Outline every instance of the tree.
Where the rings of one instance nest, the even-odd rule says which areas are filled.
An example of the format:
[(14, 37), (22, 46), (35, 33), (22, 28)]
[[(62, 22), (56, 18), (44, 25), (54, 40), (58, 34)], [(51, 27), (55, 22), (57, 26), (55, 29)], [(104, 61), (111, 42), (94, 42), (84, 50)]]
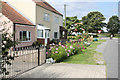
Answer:
[[(77, 20), (77, 16), (73, 16), (75, 17), (66, 17), (66, 28), (68, 31), (68, 35), (72, 34), (72, 32), (74, 29), (71, 29), (74, 27), (75, 29), (75, 24), (74, 26), (75, 23), (80, 23), (81, 22), (78, 18)], [(64, 26), (65, 24), (65, 20), (63, 24)]]
[(82, 21), (83, 25), (84, 26), (86, 31), (89, 32), (98, 32), (96, 31), (101, 30), (101, 28), (105, 27), (106, 24), (102, 22), (106, 19), (103, 15), (103, 14), (97, 11), (94, 11), (89, 13), (88, 12), (87, 16), (82, 17)]
[(109, 21), (107, 27), (108, 31), (113, 34), (115, 33), (119, 33), (118, 32), (120, 28), (120, 21), (118, 16), (113, 16), (109, 18)]
[[(6, 67), (6, 65), (11, 65), (10, 59), (11, 60), (15, 59), (14, 58), (14, 56), (9, 55), (9, 51), (13, 46), (18, 44), (18, 39), (16, 42), (15, 40), (15, 44), (13, 40), (13, 34), (14, 36), (15, 32), (12, 34), (8, 33), (9, 29), (12, 25), (8, 25), (10, 26), (6, 25), (10, 23), (9, 21), (1, 21), (0, 24), (1, 28), (0, 26), (0, 34), (2, 34), (2, 52), (0, 52), (1, 59), (0, 64), (0, 72), (3, 74), (2, 79), (4, 79), (6, 74), (7, 76), (9, 73)], [(2, 15), (0, 18), (3, 18)]]

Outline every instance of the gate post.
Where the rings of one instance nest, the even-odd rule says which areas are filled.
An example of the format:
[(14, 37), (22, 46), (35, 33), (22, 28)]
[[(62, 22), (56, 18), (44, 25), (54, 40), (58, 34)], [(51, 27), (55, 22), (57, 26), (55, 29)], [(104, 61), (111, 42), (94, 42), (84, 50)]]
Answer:
[(40, 47), (38, 47), (38, 66), (40, 66)]

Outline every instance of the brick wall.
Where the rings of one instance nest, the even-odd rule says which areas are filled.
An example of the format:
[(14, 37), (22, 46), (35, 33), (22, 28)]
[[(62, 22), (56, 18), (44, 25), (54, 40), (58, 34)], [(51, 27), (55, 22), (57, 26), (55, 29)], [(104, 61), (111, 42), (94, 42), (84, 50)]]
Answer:
[(15, 47), (19, 47), (32, 45), (33, 41), (34, 43), (36, 39), (35, 31), (35, 27), (31, 26), (22, 26), (16, 25), (15, 30), (16, 30), (15, 37), (16, 41), (17, 39), (20, 40), (20, 31), (30, 31), (31, 33), (31, 41), (27, 42), (21, 42)]
[(37, 38), (37, 42), (38, 40), (41, 44), (45, 44), (45, 39)]

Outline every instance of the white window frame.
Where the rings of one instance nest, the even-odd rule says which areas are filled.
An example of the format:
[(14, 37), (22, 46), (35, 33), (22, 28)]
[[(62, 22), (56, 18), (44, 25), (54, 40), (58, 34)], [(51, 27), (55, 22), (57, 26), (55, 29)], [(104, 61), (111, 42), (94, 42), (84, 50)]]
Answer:
[[(19, 41), (22, 42), (30, 42), (31, 40), (31, 32), (30, 31), (26, 31), (24, 32), (26, 32), (26, 36), (28, 40), (23, 40), (23, 34), (24, 31), (22, 31), (20, 31), (19, 34), (19, 39), (20, 39), (22, 35), (22, 39), (22, 40)], [(20, 37), (20, 35), (21, 32), (22, 32), (22, 34)], [(30, 32), (30, 37), (29, 35)]]
[[(42, 29), (37, 29), (37, 38), (44, 38), (44, 30)], [(38, 31), (43, 31), (40, 35), (39, 37), (38, 34), (39, 36)], [(42, 37), (41, 35), (42, 33)]]

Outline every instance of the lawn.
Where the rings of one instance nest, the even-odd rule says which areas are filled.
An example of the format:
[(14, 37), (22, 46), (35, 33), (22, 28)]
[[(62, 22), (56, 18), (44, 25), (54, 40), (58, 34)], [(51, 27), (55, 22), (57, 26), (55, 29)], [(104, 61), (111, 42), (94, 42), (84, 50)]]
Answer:
[[(110, 37), (110, 33), (104, 33), (98, 34), (97, 32), (97, 35), (105, 36), (106, 37)], [(120, 34), (114, 34), (115, 36), (115, 38), (120, 38)]]
[(80, 53), (73, 56), (71, 56), (62, 62), (60, 63), (65, 63), (78, 64), (91, 64), (96, 65), (97, 64), (96, 61), (98, 59), (102, 56), (102, 53), (100, 53), (95, 50), (97, 47), (99, 45), (103, 42), (107, 41), (105, 40), (100, 40), (96, 42), (92, 42), (90, 46), (86, 49), (83, 50), (81, 54), (81, 51)]

